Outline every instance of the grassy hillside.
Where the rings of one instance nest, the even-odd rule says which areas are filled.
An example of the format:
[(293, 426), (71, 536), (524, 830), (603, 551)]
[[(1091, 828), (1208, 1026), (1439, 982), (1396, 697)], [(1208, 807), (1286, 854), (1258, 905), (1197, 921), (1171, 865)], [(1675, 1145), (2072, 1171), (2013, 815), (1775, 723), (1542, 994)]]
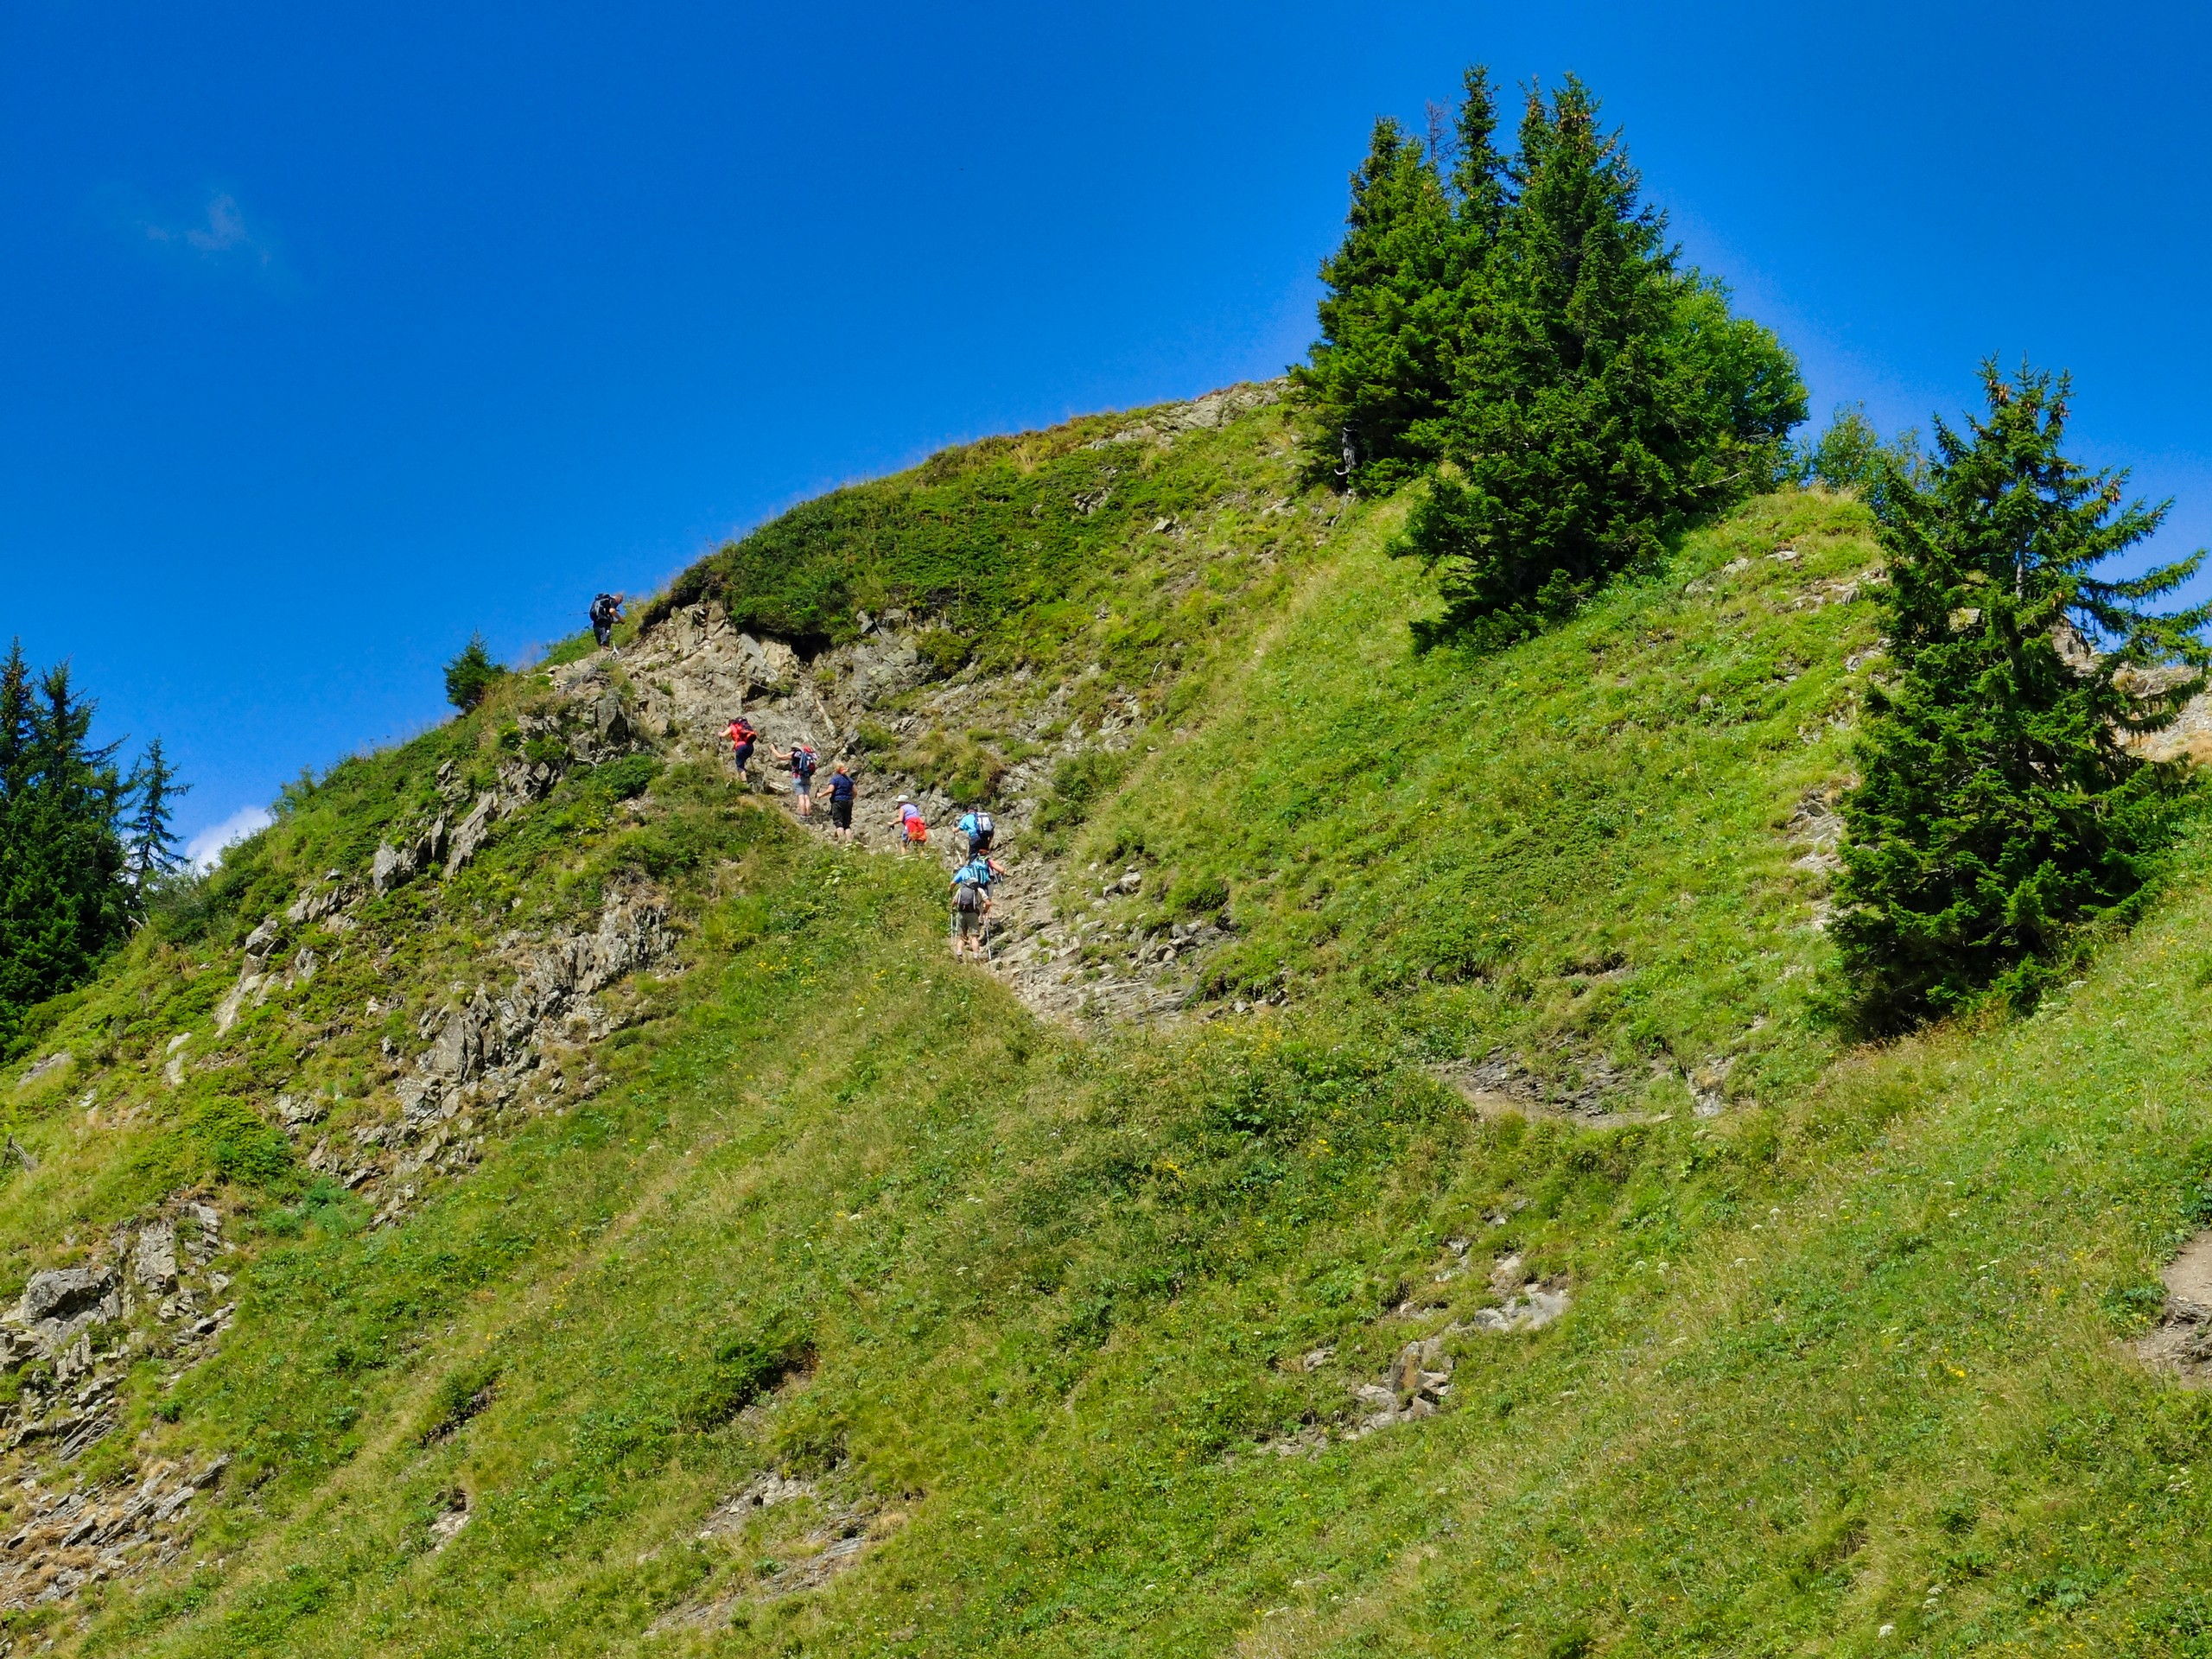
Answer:
[[(1855, 592), (1876, 558), (1855, 504), (1812, 493), (1758, 500), (1560, 632), (1487, 659), (1409, 652), (1419, 573), (1382, 555), (1402, 507), (1370, 506), (1329, 536), (1277, 474), (1281, 427), (1261, 410), (1185, 446), (1067, 450), (1128, 468), (1180, 467), (1195, 537), (1122, 524), (1114, 558), (956, 616), (964, 652), (1007, 669), (1080, 590), (1084, 659), (1144, 700), (1135, 743), (1064, 775), (1034, 842), (1068, 873), (1058, 901), (1100, 952), (1200, 915), (1230, 922), (1189, 1020), (1088, 1039), (1036, 1020), (989, 975), (946, 961), (935, 867), (830, 847), (712, 773), (635, 755), (574, 767), (454, 877), (365, 898), (321, 967), (217, 1036), (212, 1020), (260, 918), (550, 742), (550, 690), (516, 683), (489, 709), (303, 791), (206, 896), (45, 1023), (77, 1059), (7, 1097), (26, 1150), (0, 1187), (0, 1243), (15, 1274), (98, 1254), (111, 1230), (182, 1189), (218, 1201), (234, 1239), (234, 1315), (196, 1363), (135, 1347), (117, 1430), (70, 1460), (27, 1446), (48, 1491), (230, 1455), (176, 1557), (0, 1617), (19, 1644), (124, 1654), (1025, 1654), (2190, 1652), (2209, 1647), (2200, 1397), (2142, 1372), (2119, 1344), (2156, 1310), (2155, 1268), (2212, 1205), (2195, 1029), (2209, 984), (2201, 844), (2181, 854), (2174, 899), (2033, 1020), (1846, 1052), (1814, 1018), (1825, 815), (1876, 627)], [(551, 1056), (385, 1225), (397, 1166), (354, 1188), (302, 1162), (307, 1143), (393, 1121), (392, 1066), (521, 933), (585, 927), (613, 894), (652, 893), (681, 936), (675, 953), (613, 993), (612, 1033)], [(1009, 483), (992, 458), (900, 482), (946, 524), (998, 520)], [(1301, 538), (1262, 563), (1249, 505), (1296, 500)], [(855, 599), (824, 553), (799, 585), (823, 633)], [(1190, 642), (1179, 654), (1090, 654), (1147, 626)], [(285, 1134), (277, 1095), (326, 1103), (308, 1134)], [(164, 1082), (172, 1033), (212, 1064)]]

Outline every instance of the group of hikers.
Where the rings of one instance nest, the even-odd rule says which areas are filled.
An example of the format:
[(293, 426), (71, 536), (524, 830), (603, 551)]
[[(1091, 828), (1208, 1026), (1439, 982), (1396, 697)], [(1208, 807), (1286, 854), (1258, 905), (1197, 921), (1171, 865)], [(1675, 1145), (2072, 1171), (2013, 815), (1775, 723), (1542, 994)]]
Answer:
[[(788, 750), (767, 752), (776, 763), (788, 768), (795, 810), (801, 818), (811, 819), (812, 783), (820, 766), (816, 750), (802, 740), (795, 741)], [(829, 793), (833, 838), (849, 843), (856, 785), (844, 762), (835, 763)], [(749, 789), (753, 783), (750, 763), (760, 740), (759, 732), (741, 715), (731, 720), (725, 734), (732, 747), (733, 761), (739, 776)]]
[[(996, 827), (989, 812), (976, 809), (963, 815), (957, 826), (966, 845), (966, 858), (953, 874), (951, 887), (951, 936), (955, 959), (985, 960), (991, 885), (1007, 871), (991, 854)], [(811, 820), (812, 784), (820, 766), (817, 751), (801, 738), (784, 750), (767, 749), (768, 758), (788, 772), (794, 809), (799, 818)], [(857, 785), (845, 762), (835, 762), (828, 788), (832, 837), (842, 844), (850, 844)], [(752, 761), (762, 741), (759, 731), (740, 714), (726, 728), (734, 768), (748, 788), (753, 785)], [(902, 850), (912, 853), (926, 848), (930, 836), (927, 817), (909, 795), (901, 794), (893, 822), (899, 830)]]
[[(991, 855), (996, 827), (989, 812), (976, 809), (961, 816), (957, 827), (965, 842), (966, 856), (951, 880), (951, 941), (955, 958), (985, 961), (992, 885), (1007, 868)], [(820, 766), (816, 750), (801, 738), (785, 751), (767, 750), (775, 764), (788, 770), (794, 809), (801, 819), (811, 819), (812, 784)], [(842, 760), (835, 762), (828, 788), (832, 838), (849, 845), (857, 784)], [(752, 762), (762, 735), (741, 714), (731, 720), (726, 731), (737, 774), (748, 788), (753, 786)], [(895, 821), (903, 850), (911, 853), (925, 849), (930, 836), (926, 816), (909, 795), (900, 795)], [(602, 593), (594, 597), (588, 613), (597, 645), (607, 648), (626, 599), (624, 594)]]

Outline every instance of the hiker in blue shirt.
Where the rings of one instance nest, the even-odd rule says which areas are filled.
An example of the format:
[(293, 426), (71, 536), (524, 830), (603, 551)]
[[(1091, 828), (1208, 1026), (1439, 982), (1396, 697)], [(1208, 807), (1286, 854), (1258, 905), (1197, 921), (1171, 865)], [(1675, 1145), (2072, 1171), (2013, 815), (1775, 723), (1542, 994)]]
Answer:
[(989, 890), (995, 878), (1007, 873), (1005, 867), (984, 855), (977, 855), (961, 866), (952, 879), (952, 938), (956, 961), (972, 951), (975, 960), (988, 961), (987, 944), (988, 918), (993, 906)]
[(979, 809), (964, 813), (958, 822), (958, 829), (966, 838), (970, 859), (988, 853), (992, 845), (995, 834), (995, 823), (989, 812)]
[(830, 786), (830, 800), (833, 836), (842, 843), (849, 844), (852, 837), (851, 823), (856, 786), (844, 763), (841, 761), (836, 764)]
[(963, 865), (954, 874), (951, 889), (951, 942), (956, 962), (971, 957), (978, 962), (988, 960), (983, 943), (984, 927), (991, 903), (988, 889), (988, 871), (983, 872), (985, 879), (978, 880), (975, 863)]

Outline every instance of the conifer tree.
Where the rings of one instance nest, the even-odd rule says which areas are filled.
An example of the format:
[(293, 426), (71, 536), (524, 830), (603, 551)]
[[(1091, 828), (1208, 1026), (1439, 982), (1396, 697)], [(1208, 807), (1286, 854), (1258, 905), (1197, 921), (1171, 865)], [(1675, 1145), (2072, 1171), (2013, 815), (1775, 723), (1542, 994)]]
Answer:
[(1386, 489), (1433, 460), (1410, 431), (1440, 415), (1449, 396), (1453, 224), (1441, 181), (1421, 142), (1386, 116), (1375, 124), (1368, 157), (1353, 177), (1346, 239), (1320, 271), (1330, 291), (1319, 306), (1321, 338), (1311, 351), (1312, 364), (1293, 369), (1323, 458), (1332, 459), (1347, 444), (1353, 468), (1350, 481), (1363, 491)]
[(491, 657), (485, 641), (480, 632), (473, 635), (463, 651), (444, 666), (444, 684), (449, 703), (466, 714), (480, 703), (493, 684), (506, 672)]
[(1724, 290), (1676, 265), (1662, 214), (1640, 204), (1640, 181), (1618, 136), (1600, 130), (1596, 99), (1572, 76), (1548, 103), (1531, 91), (1506, 179), (1498, 230), (1476, 303), (1463, 305), (1451, 410), (1436, 448), (1451, 464), (1414, 512), (1400, 550), (1440, 570), (1446, 613), (1426, 634), (1503, 644), (1571, 611), (1615, 572), (1656, 553), (1685, 521), (1773, 482), (1789, 429), (1804, 417), (1804, 393), (1793, 359), (1764, 327), (1729, 315)]
[(124, 789), (112, 762), (113, 747), (94, 747), (88, 741), (95, 706), (78, 697), (65, 664), (34, 679), (17, 643), (0, 668), (0, 1045), (9, 1040), (26, 1009), (81, 982), (105, 953), (126, 937), (130, 921), (124, 849), (116, 827)]
[(1477, 65), (1465, 70), (1446, 156), (1384, 118), (1376, 123), (1367, 161), (1354, 176), (1346, 240), (1320, 271), (1331, 291), (1319, 308), (1322, 337), (1292, 376), (1307, 414), (1317, 460), (1333, 470), (1348, 443), (1352, 460), (1345, 484), (1363, 493), (1382, 493), (1428, 469), (1439, 458), (1457, 381), (1455, 362), (1481, 304), (1490, 256), (1510, 207), (1506, 159), (1496, 148), (1497, 111), (1486, 70)]
[(181, 868), (181, 837), (175, 833), (172, 820), (175, 803), (189, 791), (191, 785), (178, 783), (174, 768), (167, 762), (161, 738), (151, 739), (128, 787), (136, 809), (127, 826), (127, 862), (134, 894), (141, 906), (161, 881)]
[(1961, 434), (1939, 423), (1925, 480), (1917, 488), (1896, 452), (1876, 450), (1876, 511), (1891, 574), (1885, 594), (1892, 681), (1869, 692), (1858, 754), (1862, 779), (1842, 804), (1847, 836), (1834, 929), (1859, 1021), (1870, 1031), (1894, 1030), (1951, 1009), (1993, 984), (2026, 997), (2073, 926), (2126, 911), (2143, 888), (2151, 859), (2171, 837), (2190, 785), (2181, 767), (2145, 762), (2124, 746), (2125, 734), (2158, 727), (2200, 686), (2206, 651), (2196, 637), (2212, 607), (2164, 613), (2145, 608), (2196, 573), (2203, 554), (2118, 581), (2092, 574), (2105, 561), (2152, 533), (2171, 505), (2121, 504), (2126, 474), (2086, 471), (2062, 453), (2070, 383), (2027, 368), (2008, 382), (1990, 361), (1982, 369), (1988, 411)]

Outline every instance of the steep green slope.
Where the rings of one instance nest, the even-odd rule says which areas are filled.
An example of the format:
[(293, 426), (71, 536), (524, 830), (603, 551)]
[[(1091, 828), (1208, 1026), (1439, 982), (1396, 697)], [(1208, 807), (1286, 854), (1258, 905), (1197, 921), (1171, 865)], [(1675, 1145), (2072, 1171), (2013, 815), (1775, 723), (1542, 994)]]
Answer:
[[(120, 1428), (66, 1459), (45, 1440), (13, 1453), (46, 1483), (6, 1500), (27, 1523), (77, 1477), (93, 1495), (163, 1463), (232, 1459), (190, 1510), (196, 1526), (66, 1597), (0, 1613), (11, 1636), (92, 1651), (167, 1654), (2184, 1651), (2205, 1618), (2196, 1398), (2149, 1376), (2117, 1347), (2156, 1305), (2151, 1268), (2196, 1218), (2212, 1149), (2187, 1034), (2200, 1013), (2206, 918), (2170, 905), (2060, 1007), (1877, 1054), (1842, 1053), (1814, 1020), (1824, 795), (1846, 769), (1848, 717), (1874, 641), (1869, 607), (1852, 601), (1875, 561), (1855, 505), (1817, 493), (1754, 503), (1569, 626), (1506, 654), (1414, 657), (1406, 632), (1426, 603), (1416, 572), (1382, 556), (1399, 505), (1263, 559), (1248, 505), (1277, 464), (1281, 427), (1262, 410), (1145, 463), (1190, 467), (1192, 538), (1122, 526), (1111, 569), (1070, 570), (1096, 676), (1141, 696), (1149, 724), (1069, 769), (1017, 868), (1065, 871), (1058, 901), (1089, 949), (1221, 915), (1191, 1018), (1092, 1038), (1039, 1022), (989, 975), (947, 962), (935, 867), (825, 845), (715, 774), (643, 754), (577, 759), (595, 740), (548, 684), (385, 756), (348, 763), (214, 884), (205, 912), (48, 1015), (48, 1041), (78, 1055), (9, 1098), (35, 1159), (0, 1187), (0, 1243), (17, 1272), (99, 1258), (112, 1231), (175, 1194), (213, 1200), (236, 1308), (200, 1348), (145, 1311), (116, 1350)], [(408, 1052), (517, 954), (510, 937), (575, 938), (656, 906), (677, 942), (604, 992), (605, 1034), (550, 1039), (505, 1101), (476, 1096), (435, 1160), (403, 1172), (353, 1131), (402, 1121), (384, 1047)], [(536, 763), (565, 769), (474, 861), (353, 900), (322, 960), (216, 1033), (248, 931), (330, 871)], [(1015, 594), (963, 620), (967, 648), (988, 662), (1060, 599)], [(996, 464), (919, 475), (995, 524)], [(1180, 638), (1185, 648), (1094, 658), (1104, 641)], [(287, 1135), (279, 1094), (322, 1121)], [(361, 1148), (308, 1168), (316, 1136)]]

